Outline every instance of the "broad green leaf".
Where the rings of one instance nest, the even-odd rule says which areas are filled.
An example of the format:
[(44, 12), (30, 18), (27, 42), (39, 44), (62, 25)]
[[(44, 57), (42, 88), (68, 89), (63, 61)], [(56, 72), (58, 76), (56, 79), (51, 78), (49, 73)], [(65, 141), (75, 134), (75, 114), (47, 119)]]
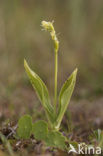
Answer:
[(18, 122), (17, 134), (20, 138), (25, 139), (31, 138), (30, 137), (32, 129), (32, 120), (31, 116), (27, 115), (25, 115), (21, 117)]
[(68, 79), (64, 84), (60, 92), (59, 99), (59, 107), (56, 123), (56, 128), (58, 129), (62, 120), (63, 117), (68, 105), (73, 92), (76, 80), (77, 70), (76, 68), (74, 71)]
[(41, 102), (42, 103), (48, 117), (51, 123), (52, 122), (53, 124), (54, 119), (53, 112), (53, 108), (50, 102), (49, 94), (46, 86), (42, 80), (40, 78), (35, 72), (31, 70), (26, 61), (25, 59), (24, 61), (24, 66), (28, 76), (30, 80), (32, 85), (36, 92)]
[(45, 141), (47, 146), (56, 147), (62, 149), (66, 148), (65, 147), (65, 138), (60, 132), (54, 131), (50, 131), (49, 130), (48, 135)]
[(47, 138), (48, 130), (48, 126), (46, 122), (41, 120), (36, 122), (33, 124), (32, 130), (32, 134), (33, 133), (35, 138), (38, 140), (45, 140), (46, 136)]

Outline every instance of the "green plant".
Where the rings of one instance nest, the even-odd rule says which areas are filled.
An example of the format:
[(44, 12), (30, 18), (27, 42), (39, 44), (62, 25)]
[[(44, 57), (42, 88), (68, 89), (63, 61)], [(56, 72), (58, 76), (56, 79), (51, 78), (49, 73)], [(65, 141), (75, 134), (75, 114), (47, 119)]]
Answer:
[[(58, 64), (58, 56), (59, 42), (57, 38), (55, 30), (53, 26), (53, 22), (50, 22), (42, 21), (42, 26), (44, 30), (49, 32), (51, 36), (54, 45), (55, 61), (55, 65), (54, 84), (54, 105), (51, 105), (51, 103), (47, 87), (46, 86), (39, 76), (32, 70), (31, 70), (26, 61), (25, 59), (24, 62), (24, 66), (27, 74), (29, 78), (31, 83), (37, 94), (39, 99), (41, 102), (44, 108), (48, 121), (48, 125), (47, 123), (43, 121), (39, 121), (33, 124), (32, 127), (32, 132), (36, 138), (40, 140), (41, 139), (45, 141), (46, 141), (47, 145), (51, 145), (61, 147), (59, 148), (63, 147), (64, 148), (65, 139), (59, 131), (60, 125), (69, 102), (73, 92), (76, 80), (77, 70), (76, 68), (74, 71), (63, 85), (60, 92), (59, 96), (57, 98), (57, 82)], [(21, 131), (22, 127), (21, 123), (23, 123), (19, 121), (18, 128), (19, 136), (22, 136)], [(57, 104), (58, 102), (58, 106)], [(42, 126), (42, 130), (41, 128)]]
[(20, 138), (27, 139), (29, 138), (31, 134), (32, 124), (32, 120), (31, 116), (27, 115), (25, 115), (20, 118), (18, 123), (19, 127), (17, 130), (18, 135)]
[[(7, 141), (7, 139), (0, 131), (0, 142), (1, 140), (4, 146), (7, 150), (8, 151), (10, 156), (14, 156), (14, 152), (13, 151), (10, 143), (8, 139)], [(0, 155), (1, 155), (1, 154), (0, 153)]]
[(94, 143), (94, 141), (95, 141), (97, 145), (103, 149), (103, 131), (100, 129), (98, 129), (92, 132), (94, 133), (90, 136), (90, 140)]

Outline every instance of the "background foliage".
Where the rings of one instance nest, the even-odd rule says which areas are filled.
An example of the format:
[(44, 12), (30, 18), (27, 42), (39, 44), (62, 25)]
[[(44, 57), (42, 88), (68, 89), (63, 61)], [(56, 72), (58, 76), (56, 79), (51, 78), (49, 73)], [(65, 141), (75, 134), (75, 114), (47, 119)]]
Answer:
[[(30, 84), (24, 70), (23, 63), (24, 58), (32, 65), (32, 69), (38, 73), (46, 83), (48, 85), (48, 89), (53, 93), (54, 78), (53, 61), (53, 49), (52, 44), (48, 35), (40, 30), (41, 29), (40, 24), (42, 20), (52, 21), (53, 20), (55, 21), (54, 26), (57, 31), (58, 37), (60, 41), (59, 60), (59, 73), (58, 77), (59, 89), (63, 83), (76, 66), (79, 70), (76, 89), (74, 94), (74, 98), (84, 98), (102, 96), (103, 94), (103, 0), (85, 0), (87, 1), (79, 0), (50, 0), (28, 0), (10, 0), (8, 1), (0, 1), (0, 104), (4, 106), (0, 110), (8, 116), (10, 108), (11, 114), (15, 115), (15, 111), (11, 111), (20, 107), (29, 105), (30, 111), (36, 112), (35, 110), (31, 110), (32, 106), (37, 107), (38, 101)], [(20, 111), (20, 115), (21, 114), (28, 111), (26, 107)], [(9, 110), (5, 110), (5, 106), (7, 106)]]

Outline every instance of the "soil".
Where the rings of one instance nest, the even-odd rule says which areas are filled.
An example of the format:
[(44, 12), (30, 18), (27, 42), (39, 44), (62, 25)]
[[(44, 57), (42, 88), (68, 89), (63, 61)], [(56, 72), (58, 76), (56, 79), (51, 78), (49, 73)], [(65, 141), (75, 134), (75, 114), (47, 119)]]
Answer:
[[(92, 100), (88, 100), (84, 99), (80, 100), (72, 100), (70, 104), (67, 112), (64, 117), (60, 131), (70, 139), (72, 140), (70, 141), (76, 141), (79, 143), (84, 142), (88, 144), (90, 143), (89, 135), (90, 136), (91, 136), (94, 130), (101, 129), (103, 129), (103, 105), (102, 107), (103, 102), (103, 98), (102, 97), (97, 99)], [(6, 120), (8, 115), (6, 115), (11, 113), (9, 112), (8, 112), (7, 108), (3, 106), (1, 106), (2, 113), (0, 119), (1, 126), (0, 131), (6, 138), (6, 139), (10, 141), (13, 151), (15, 155), (26, 156), (30, 155), (37, 156), (71, 156), (74, 154), (68, 154), (68, 152), (59, 150), (54, 148), (46, 147), (44, 142), (40, 141), (37, 141), (32, 135), (31, 138), (28, 140), (21, 140), (15, 139), (15, 135), (17, 126), (16, 114), (17, 113), (13, 114), (14, 119), (15, 120), (11, 119), (8, 121)], [(5, 156), (5, 154), (8, 154), (8, 151), (4, 144), (3, 144), (1, 140), (0, 141), (0, 156)]]

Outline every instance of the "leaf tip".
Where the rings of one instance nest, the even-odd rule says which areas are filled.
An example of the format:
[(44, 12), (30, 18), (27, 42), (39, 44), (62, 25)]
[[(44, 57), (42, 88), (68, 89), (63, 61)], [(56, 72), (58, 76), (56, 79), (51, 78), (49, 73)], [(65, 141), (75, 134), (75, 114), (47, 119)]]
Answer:
[(30, 69), (27, 62), (25, 58), (24, 59), (24, 67), (27, 73), (28, 69), (29, 71)]

